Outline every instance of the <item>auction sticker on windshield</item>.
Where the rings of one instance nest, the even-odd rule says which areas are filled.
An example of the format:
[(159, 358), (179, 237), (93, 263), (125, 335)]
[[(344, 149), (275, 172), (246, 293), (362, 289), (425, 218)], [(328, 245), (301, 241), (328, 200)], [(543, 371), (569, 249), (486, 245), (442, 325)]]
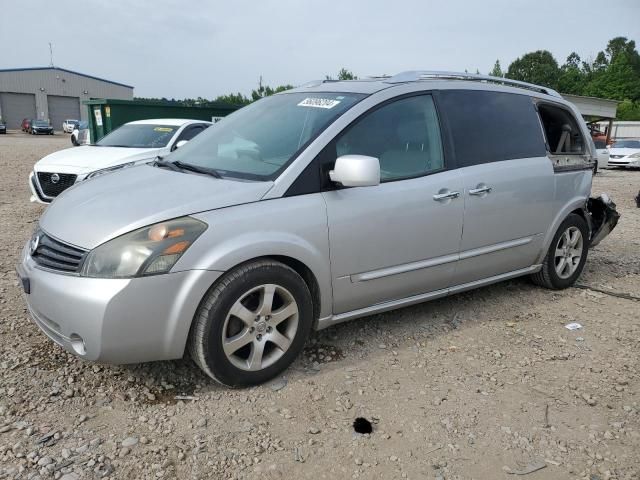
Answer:
[(334, 107), (340, 103), (339, 100), (319, 98), (307, 98), (297, 104), (298, 106), (319, 108), (329, 109)]
[(154, 131), (161, 132), (171, 132), (175, 129), (168, 127), (156, 127), (155, 126)]

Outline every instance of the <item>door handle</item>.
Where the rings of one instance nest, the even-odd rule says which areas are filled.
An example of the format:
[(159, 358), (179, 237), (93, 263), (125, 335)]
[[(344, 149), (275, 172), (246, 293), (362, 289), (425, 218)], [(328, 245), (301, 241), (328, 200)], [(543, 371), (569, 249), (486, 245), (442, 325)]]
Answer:
[(492, 189), (492, 187), (484, 185), (478, 185), (478, 187), (474, 189), (470, 189), (469, 192), (470, 195), (479, 196), (486, 194), (491, 193)]
[(460, 195), (460, 193), (456, 191), (446, 191), (442, 192), (441, 190), (441, 193), (435, 194), (433, 195), (433, 199), (436, 201), (443, 201), (451, 199), (458, 198)]

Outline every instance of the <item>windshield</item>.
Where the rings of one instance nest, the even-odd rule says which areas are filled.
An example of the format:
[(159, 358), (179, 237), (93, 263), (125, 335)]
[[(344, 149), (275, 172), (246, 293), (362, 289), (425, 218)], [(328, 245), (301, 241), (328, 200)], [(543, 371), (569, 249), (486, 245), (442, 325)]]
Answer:
[(69, 120), (66, 120), (66, 123), (70, 124), (73, 123), (73, 124), (78, 123), (78, 120), (71, 119), (67, 119)]
[(616, 140), (612, 146), (614, 148), (640, 148), (640, 140)]
[(365, 96), (361, 94), (331, 92), (333, 93), (293, 93), (276, 95), (264, 98), (239, 110), (213, 126), (167, 157), (167, 161), (177, 161), (218, 171), (221, 175), (256, 180), (269, 180), (277, 177), (304, 147), (330, 124), (357, 102)]
[(179, 127), (175, 126), (155, 124), (127, 124), (118, 128), (97, 142), (95, 146), (112, 147), (145, 148), (161, 148), (166, 146), (173, 136)]
[(39, 120), (34, 122), (34, 125), (39, 127), (42, 126), (49, 126), (49, 123), (46, 121)]

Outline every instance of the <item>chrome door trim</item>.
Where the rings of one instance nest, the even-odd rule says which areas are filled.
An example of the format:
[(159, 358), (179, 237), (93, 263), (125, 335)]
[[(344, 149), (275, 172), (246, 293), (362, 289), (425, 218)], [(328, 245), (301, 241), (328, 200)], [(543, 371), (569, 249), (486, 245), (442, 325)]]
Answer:
[(507, 249), (529, 244), (533, 239), (532, 235), (528, 237), (525, 237), (478, 248), (473, 249), (462, 252), (460, 252), (459, 256), (459, 260), (462, 260)]
[(373, 280), (385, 277), (436, 266), (457, 261), (459, 256), (456, 254), (451, 254), (445, 256), (399, 265), (353, 275), (350, 276), (351, 282), (360, 282)]
[(350, 275), (350, 279), (352, 283), (369, 281), (395, 275), (432, 267), (461, 260), (495, 252), (528, 244), (533, 240), (533, 237), (526, 237), (518, 239), (512, 240), (484, 247), (477, 248), (456, 254), (452, 254), (440, 257), (403, 264), (366, 272)]
[(401, 299), (385, 302), (371, 306), (319, 319), (317, 323), (317, 330), (321, 330), (342, 322), (388, 311), (443, 297), (447, 295), (477, 288), (483, 286), (521, 276), (537, 272), (541, 269), (542, 265), (536, 264), (529, 267), (464, 284), (459, 285), (446, 289), (438, 290)]

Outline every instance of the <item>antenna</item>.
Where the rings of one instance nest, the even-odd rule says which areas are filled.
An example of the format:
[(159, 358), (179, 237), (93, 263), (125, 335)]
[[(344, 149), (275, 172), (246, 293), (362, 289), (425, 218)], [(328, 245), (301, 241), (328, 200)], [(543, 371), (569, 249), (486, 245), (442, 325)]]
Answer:
[(50, 67), (54, 67), (53, 57), (53, 53), (52, 44), (50, 41), (48, 44), (49, 45), (50, 55)]

